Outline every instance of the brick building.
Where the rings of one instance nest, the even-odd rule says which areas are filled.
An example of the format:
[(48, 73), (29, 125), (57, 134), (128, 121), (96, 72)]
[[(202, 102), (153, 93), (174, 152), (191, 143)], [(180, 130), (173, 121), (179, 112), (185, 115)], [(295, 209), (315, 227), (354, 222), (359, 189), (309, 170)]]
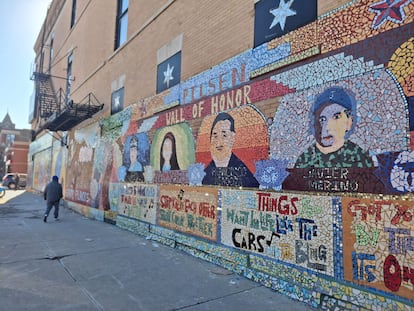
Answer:
[(69, 207), (85, 215), (158, 240), (225, 267), (294, 298), (325, 309), (396, 309), (413, 307), (412, 249), (412, 240), (413, 190), (413, 105), (414, 1), (242, 0), (219, 1), (161, 0), (143, 1), (53, 0), (35, 45), (36, 65), (33, 75), (36, 91), (32, 120), (29, 172), (32, 189), (41, 191), (53, 175), (59, 175)]
[(0, 179), (7, 173), (27, 173), (29, 146), (31, 139), (30, 130), (26, 129), (16, 129), (14, 124), (11, 119), (9, 114), (7, 113), (0, 125)]

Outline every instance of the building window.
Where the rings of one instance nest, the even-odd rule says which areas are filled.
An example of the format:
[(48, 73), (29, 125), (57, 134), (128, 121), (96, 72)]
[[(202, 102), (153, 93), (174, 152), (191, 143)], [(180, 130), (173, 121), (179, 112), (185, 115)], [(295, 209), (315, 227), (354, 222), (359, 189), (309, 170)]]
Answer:
[(118, 5), (116, 23), (116, 30), (115, 45), (115, 49), (119, 48), (127, 39), (127, 35), (128, 15), (128, 7), (129, 3), (127, 2), (130, 0), (118, 0)]
[(77, 0), (72, 0), (72, 7), (71, 20), (70, 27), (72, 28), (74, 25), (76, 21), (76, 5)]
[(6, 147), (11, 147), (13, 144), (15, 140), (15, 135), (13, 134), (7, 134), (6, 137)]
[(123, 110), (124, 94), (124, 87), (121, 88), (113, 92), (111, 98), (111, 115)]
[(50, 43), (49, 52), (49, 74), (51, 71), (51, 69), (53, 57), (53, 54), (54, 50), (53, 52), (54, 38), (54, 34), (52, 34)]
[(67, 69), (66, 86), (66, 104), (69, 104), (70, 99), (70, 95), (72, 79), (72, 70), (73, 58), (73, 54), (71, 53), (68, 57)]

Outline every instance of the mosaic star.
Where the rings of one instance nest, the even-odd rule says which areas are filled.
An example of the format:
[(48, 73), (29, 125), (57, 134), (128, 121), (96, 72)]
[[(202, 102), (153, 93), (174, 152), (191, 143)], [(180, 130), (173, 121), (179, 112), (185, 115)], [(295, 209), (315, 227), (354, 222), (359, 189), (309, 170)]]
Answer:
[(169, 62), (167, 65), (167, 71), (164, 72), (164, 83), (168, 84), (167, 85), (167, 88), (169, 88), (169, 84), (170, 80), (173, 80), (174, 79), (172, 75), (173, 69), (174, 71), (174, 66), (170, 67)]
[(402, 23), (405, 19), (405, 13), (403, 7), (410, 3), (413, 0), (384, 0), (373, 4), (369, 7), (369, 11), (377, 14), (373, 21), (372, 28), (377, 29), (388, 20), (395, 23)]
[(118, 110), (120, 107), (120, 97), (118, 94), (114, 99), (114, 106), (115, 110)]
[(287, 17), (297, 15), (296, 11), (290, 9), (290, 6), (293, 4), (294, 0), (291, 0), (287, 2), (284, 2), (284, 0), (280, 0), (279, 7), (275, 9), (270, 10), (270, 13), (275, 16), (269, 28), (270, 29), (279, 24), (283, 32), (285, 27), (286, 19)]

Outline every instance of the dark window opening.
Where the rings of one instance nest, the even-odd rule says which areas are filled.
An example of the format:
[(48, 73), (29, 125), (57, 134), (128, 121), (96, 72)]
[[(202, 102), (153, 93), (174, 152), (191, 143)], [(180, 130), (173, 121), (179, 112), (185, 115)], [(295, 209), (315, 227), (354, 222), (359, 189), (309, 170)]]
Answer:
[(68, 57), (67, 71), (66, 90), (66, 104), (68, 104), (70, 100), (70, 95), (72, 79), (72, 69), (73, 57), (72, 52)]
[(53, 34), (50, 42), (49, 55), (49, 74), (51, 71), (53, 57), (53, 53), (54, 37)]
[(76, 5), (77, 0), (72, 0), (72, 5), (71, 22), (70, 27), (72, 28), (74, 26), (76, 19)]
[(129, 0), (118, 0), (118, 5), (116, 23), (115, 49), (119, 48), (122, 44), (126, 42), (127, 38), (128, 15), (128, 12)]

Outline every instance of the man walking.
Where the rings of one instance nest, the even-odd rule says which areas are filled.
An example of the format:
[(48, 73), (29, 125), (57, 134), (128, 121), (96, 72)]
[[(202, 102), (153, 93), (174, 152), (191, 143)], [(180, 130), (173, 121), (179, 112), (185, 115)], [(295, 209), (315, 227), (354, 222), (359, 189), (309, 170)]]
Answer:
[(62, 188), (61, 184), (58, 181), (58, 176), (53, 176), (52, 181), (48, 183), (44, 191), (44, 199), (47, 200), (47, 207), (43, 220), (45, 222), (47, 222), (47, 218), (49, 214), (53, 206), (54, 208), (54, 216), (55, 220), (58, 220), (59, 208), (60, 199), (63, 197)]

